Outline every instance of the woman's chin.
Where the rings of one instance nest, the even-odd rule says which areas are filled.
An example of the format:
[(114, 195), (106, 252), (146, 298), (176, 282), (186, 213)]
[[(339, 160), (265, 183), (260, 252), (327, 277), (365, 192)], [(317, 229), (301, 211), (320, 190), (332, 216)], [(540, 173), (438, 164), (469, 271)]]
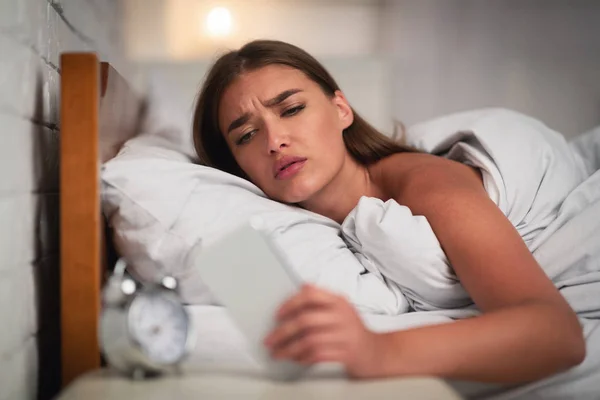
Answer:
[(270, 197), (281, 202), (291, 204), (296, 204), (300, 205), (308, 200), (314, 195), (315, 191), (303, 185), (290, 185), (292, 186), (280, 191), (275, 195)]
[(306, 202), (310, 196), (303, 195), (296, 193), (286, 193), (286, 194), (279, 196), (279, 200), (278, 201), (289, 204), (301, 205), (299, 204)]

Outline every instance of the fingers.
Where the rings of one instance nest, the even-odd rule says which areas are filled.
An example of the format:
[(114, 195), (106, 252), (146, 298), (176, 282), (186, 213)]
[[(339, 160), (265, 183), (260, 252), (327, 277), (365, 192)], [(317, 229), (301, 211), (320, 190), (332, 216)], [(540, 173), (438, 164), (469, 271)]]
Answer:
[(338, 323), (338, 317), (329, 311), (317, 310), (308, 311), (307, 309), (283, 321), (265, 340), (265, 345), (271, 348), (276, 348), (281, 346), (299, 336), (306, 335), (309, 331), (324, 330), (332, 327)]
[(277, 314), (278, 325), (267, 337), (264, 342), (270, 350), (273, 357), (279, 359), (288, 359), (307, 364), (332, 361), (337, 362), (345, 362), (349, 349), (357, 346), (349, 346), (348, 340), (355, 341), (363, 327), (361, 321), (354, 314), (354, 309), (345, 298), (310, 285), (305, 285), (298, 294), (291, 298), (282, 305)]
[(298, 294), (294, 296), (283, 304), (278, 311), (276, 317), (279, 321), (288, 318), (303, 309), (310, 307), (326, 307), (331, 306), (339, 302), (341, 298), (338, 296), (311, 285), (304, 285)]
[(289, 342), (278, 348), (271, 355), (276, 359), (289, 359), (297, 361), (311, 362), (322, 357), (327, 354), (331, 357), (334, 353), (338, 359), (344, 354), (343, 350), (344, 346), (339, 340), (340, 336), (338, 332), (328, 331), (321, 332), (310, 332)]

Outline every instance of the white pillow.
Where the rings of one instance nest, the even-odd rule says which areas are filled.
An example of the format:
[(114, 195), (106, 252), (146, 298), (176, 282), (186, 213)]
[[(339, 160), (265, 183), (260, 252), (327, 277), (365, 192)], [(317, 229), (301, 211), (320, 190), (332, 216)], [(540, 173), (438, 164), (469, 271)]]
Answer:
[[(148, 150), (163, 157), (174, 157), (179, 159), (184, 155), (188, 160), (199, 161), (195, 152), (191, 131), (193, 115), (193, 105), (183, 101), (177, 90), (175, 83), (155, 72), (148, 72), (145, 77), (147, 83), (146, 88), (147, 109), (140, 127), (140, 136), (130, 141), (130, 147), (135, 147), (135, 152), (146, 154)], [(164, 149), (172, 151), (164, 153)]]
[(407, 303), (401, 293), (389, 288), (383, 280), (367, 272), (342, 239), (339, 224), (318, 214), (269, 200), (256, 186), (245, 180), (212, 168), (184, 161), (185, 157), (172, 150), (162, 148), (139, 138), (130, 141), (115, 158), (104, 165), (102, 173), (103, 195), (103, 208), (114, 231), (115, 244), (119, 253), (135, 262), (134, 272), (144, 279), (155, 279), (157, 274), (167, 272), (179, 279), (184, 300), (191, 304), (215, 304), (214, 300), (195, 270), (186, 266), (186, 257), (191, 249), (198, 241), (207, 246), (235, 228), (252, 215), (261, 215), (266, 222), (266, 226), (301, 278), (345, 295), (363, 311), (388, 314), (397, 314), (407, 311)]
[(281, 248), (301, 278), (345, 295), (362, 310), (378, 313), (395, 314), (406, 311), (407, 303), (403, 296), (394, 289), (389, 289), (383, 279), (368, 272), (342, 239), (340, 226), (332, 220), (296, 207), (288, 206), (268, 199), (256, 186), (245, 180), (217, 170), (189, 162), (196, 159), (191, 132), (191, 105), (182, 103), (179, 96), (173, 92), (173, 83), (156, 74), (149, 75), (149, 106), (139, 135), (129, 140), (114, 158), (102, 166), (102, 206), (114, 233), (114, 239), (118, 252), (135, 263), (133, 269), (141, 278), (151, 280), (166, 271), (179, 279), (184, 300), (191, 304), (215, 304), (214, 300), (195, 269), (186, 266), (186, 257), (193, 246), (199, 241), (204, 245), (210, 245), (253, 215), (263, 216)]

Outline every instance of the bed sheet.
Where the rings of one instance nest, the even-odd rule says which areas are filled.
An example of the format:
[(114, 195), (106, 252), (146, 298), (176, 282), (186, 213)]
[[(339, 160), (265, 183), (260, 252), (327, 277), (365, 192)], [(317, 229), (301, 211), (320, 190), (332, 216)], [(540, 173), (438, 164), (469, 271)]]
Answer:
[[(544, 225), (542, 232), (536, 235), (535, 243), (531, 244), (532, 253), (566, 299), (577, 312), (586, 338), (587, 352), (585, 361), (580, 365), (568, 371), (540, 381), (514, 388), (510, 388), (464, 382), (452, 382), (460, 393), (470, 398), (482, 398), (498, 400), (531, 399), (600, 399), (600, 171), (596, 162), (598, 155), (596, 150), (581, 159), (586, 162), (585, 176), (572, 182), (571, 187), (561, 200), (552, 221)], [(224, 308), (215, 306), (189, 306), (189, 310), (192, 315), (197, 334), (196, 348), (188, 359), (187, 367), (224, 367), (260, 369), (248, 353), (244, 337), (232, 322)], [(455, 319), (468, 317), (476, 314), (476, 310), (463, 308), (416, 312), (393, 316), (362, 314), (365, 324), (374, 331), (389, 331), (439, 323), (448, 323)], [(600, 130), (569, 144), (574, 148), (600, 149)], [(551, 187), (562, 187), (560, 179), (556, 179), (557, 184)], [(326, 364), (324, 371), (332, 371)], [(337, 373), (343, 373), (337, 365)]]

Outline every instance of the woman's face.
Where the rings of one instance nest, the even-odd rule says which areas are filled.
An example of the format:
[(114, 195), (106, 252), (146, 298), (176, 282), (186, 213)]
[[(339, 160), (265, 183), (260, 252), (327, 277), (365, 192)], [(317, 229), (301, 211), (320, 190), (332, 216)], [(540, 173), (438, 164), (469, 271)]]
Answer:
[(219, 126), (237, 162), (250, 179), (271, 198), (288, 203), (302, 203), (318, 193), (332, 181), (350, 158), (343, 141), (343, 132), (353, 121), (352, 110), (340, 91), (332, 97), (327, 96), (318, 85), (300, 71), (283, 65), (270, 65), (259, 69), (245, 73), (236, 79), (224, 92), (219, 107)]

